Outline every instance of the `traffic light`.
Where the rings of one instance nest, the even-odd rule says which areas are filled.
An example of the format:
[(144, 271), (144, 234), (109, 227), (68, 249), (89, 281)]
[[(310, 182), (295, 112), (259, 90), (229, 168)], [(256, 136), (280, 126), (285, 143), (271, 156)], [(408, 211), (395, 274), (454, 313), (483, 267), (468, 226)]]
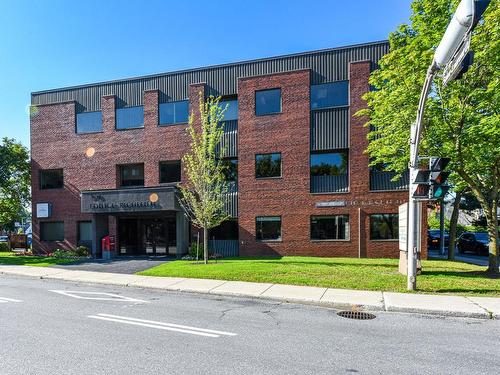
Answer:
[(419, 200), (427, 200), (429, 197), (430, 186), (429, 182), (430, 170), (420, 169), (411, 182), (412, 189), (412, 198)]
[(428, 196), (430, 200), (443, 199), (450, 187), (445, 183), (449, 176), (450, 172), (444, 170), (450, 161), (450, 158), (437, 158), (431, 157), (429, 161), (429, 187)]

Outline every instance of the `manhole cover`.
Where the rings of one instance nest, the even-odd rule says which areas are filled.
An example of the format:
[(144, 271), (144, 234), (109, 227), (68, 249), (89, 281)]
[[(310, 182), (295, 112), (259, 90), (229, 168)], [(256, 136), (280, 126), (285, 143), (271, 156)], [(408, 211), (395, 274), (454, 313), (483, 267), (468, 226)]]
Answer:
[(338, 311), (337, 315), (345, 318), (361, 320), (367, 320), (374, 319), (376, 316), (373, 314), (367, 312), (357, 311)]

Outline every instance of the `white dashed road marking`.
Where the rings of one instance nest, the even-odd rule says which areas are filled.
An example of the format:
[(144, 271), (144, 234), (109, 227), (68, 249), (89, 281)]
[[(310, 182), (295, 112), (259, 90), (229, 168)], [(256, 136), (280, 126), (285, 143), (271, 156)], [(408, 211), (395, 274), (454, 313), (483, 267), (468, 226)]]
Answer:
[(223, 335), (228, 336), (235, 336), (238, 334), (229, 332), (206, 329), (188, 326), (141, 319), (107, 314), (98, 314), (96, 315), (88, 315), (89, 318), (102, 320), (146, 327), (177, 332), (208, 337), (219, 337)]
[(111, 293), (95, 292), (72, 291), (58, 290), (49, 290), (52, 292), (71, 297), (79, 299), (107, 301), (126, 302), (149, 303), (149, 301), (142, 300), (123, 296)]
[(0, 303), (16, 302), (17, 303), (21, 302), (23, 301), (15, 299), (4, 297), (0, 297)]

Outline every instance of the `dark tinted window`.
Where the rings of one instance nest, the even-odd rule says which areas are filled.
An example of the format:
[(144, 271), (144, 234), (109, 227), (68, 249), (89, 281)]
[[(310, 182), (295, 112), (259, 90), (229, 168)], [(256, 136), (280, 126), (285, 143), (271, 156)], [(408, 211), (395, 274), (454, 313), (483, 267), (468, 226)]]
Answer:
[(346, 151), (341, 152), (311, 154), (310, 160), (311, 176), (324, 176), (326, 175), (335, 176), (347, 174), (348, 166), (348, 155)]
[(77, 133), (87, 133), (98, 132), (102, 131), (102, 111), (96, 111), (94, 112), (88, 112), (78, 113), (76, 116), (77, 125), (76, 128)]
[(271, 154), (256, 154), (256, 178), (260, 178), (279, 177), (281, 176), (281, 153), (273, 153)]
[(238, 177), (238, 159), (234, 158), (230, 159), (229, 158), (227, 159), (223, 159), (224, 169), (224, 174), (226, 178), (227, 181), (236, 182)]
[(64, 241), (64, 222), (40, 222), (40, 237), (41, 241)]
[(273, 241), (281, 240), (281, 216), (268, 216), (266, 217), (256, 217), (256, 239), (263, 241)]
[(239, 236), (239, 228), (237, 220), (226, 220), (218, 226), (210, 229), (209, 240), (238, 240)]
[(160, 183), (172, 183), (181, 181), (181, 161), (177, 160), (178, 161), (166, 161), (160, 162)]
[(312, 110), (316, 109), (333, 107), (344, 106), (348, 106), (349, 90), (349, 81), (337, 81), (339, 82), (334, 82), (316, 85), (311, 85), (311, 108)]
[(276, 113), (281, 113), (281, 89), (271, 89), (267, 90), (256, 91), (255, 96), (255, 109), (256, 115), (264, 115)]
[(116, 129), (123, 129), (140, 128), (144, 126), (144, 115), (143, 106), (137, 106), (135, 107), (120, 108), (116, 110)]
[(170, 125), (184, 123), (188, 123), (189, 113), (189, 102), (186, 100), (182, 101), (163, 103), (159, 104), (159, 125)]
[(40, 189), (49, 189), (62, 188), (64, 183), (63, 180), (63, 169), (54, 169), (50, 170), (40, 170)]
[(349, 215), (335, 215), (333, 216), (311, 216), (311, 240), (344, 240), (349, 239)]
[(139, 186), (144, 186), (144, 164), (130, 164), (126, 165), (119, 165), (120, 179), (120, 184), (122, 187)]
[(78, 224), (78, 242), (87, 242), (92, 241), (92, 222), (90, 221), (79, 221)]
[(225, 109), (227, 105), (227, 107), (226, 111), (224, 113), (224, 121), (237, 120), (238, 118), (238, 101), (236, 100), (223, 100), (225, 101), (220, 101), (219, 104), (222, 109)]
[(394, 240), (398, 239), (399, 235), (398, 230), (398, 214), (374, 214), (370, 216), (370, 238), (373, 240)]

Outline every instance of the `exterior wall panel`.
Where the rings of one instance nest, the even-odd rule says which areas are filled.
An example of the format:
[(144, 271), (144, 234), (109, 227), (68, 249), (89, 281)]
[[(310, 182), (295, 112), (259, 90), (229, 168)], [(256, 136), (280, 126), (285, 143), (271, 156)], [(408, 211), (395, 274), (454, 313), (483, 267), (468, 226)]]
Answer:
[(341, 108), (311, 111), (311, 151), (317, 151), (339, 149), (344, 149), (349, 147), (349, 107)]

